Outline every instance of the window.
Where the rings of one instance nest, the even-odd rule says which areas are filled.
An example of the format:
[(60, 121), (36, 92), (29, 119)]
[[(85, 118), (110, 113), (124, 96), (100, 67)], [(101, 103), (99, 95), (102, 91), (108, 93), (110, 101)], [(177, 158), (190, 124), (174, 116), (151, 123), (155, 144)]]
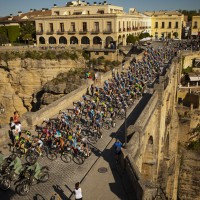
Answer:
[(87, 31), (87, 22), (83, 22), (83, 31)]
[(43, 24), (41, 23), (39, 23), (39, 31), (42, 32), (43, 32)]
[(168, 28), (171, 28), (171, 22), (169, 22), (169, 24)]
[(50, 32), (54, 32), (53, 27), (53, 23), (51, 23), (49, 24)]
[(108, 52), (104, 52), (104, 55), (108, 55)]
[(158, 22), (155, 22), (155, 28), (158, 28)]
[(58, 16), (59, 14), (60, 16), (60, 12), (58, 11), (54, 11), (54, 14)]
[(162, 27), (160, 28), (165, 28), (165, 22), (162, 22)]
[(71, 31), (75, 31), (75, 22), (71, 22)]
[(64, 32), (64, 23), (60, 23), (60, 31), (63, 32)]
[(99, 31), (99, 22), (94, 22), (94, 25), (95, 31)]
[(178, 28), (178, 22), (175, 23), (175, 28)]
[(95, 52), (95, 55), (99, 55), (99, 52)]
[(198, 24), (198, 22), (196, 20), (194, 23), (194, 27), (192, 28), (197, 28)]
[(112, 23), (111, 22), (107, 22), (107, 31), (112, 31)]

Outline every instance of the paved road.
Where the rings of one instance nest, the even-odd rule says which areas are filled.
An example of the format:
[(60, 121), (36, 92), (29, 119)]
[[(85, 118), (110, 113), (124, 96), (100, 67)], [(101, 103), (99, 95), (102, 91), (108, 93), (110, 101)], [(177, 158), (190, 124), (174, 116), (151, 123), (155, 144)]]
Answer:
[[(95, 146), (93, 153), (85, 162), (83, 165), (79, 166), (72, 162), (70, 163), (63, 163), (59, 157), (56, 161), (51, 161), (46, 158), (40, 158), (40, 164), (49, 166), (50, 170), (50, 180), (46, 183), (41, 183), (37, 185), (32, 186), (30, 192), (27, 196), (23, 197), (18, 196), (14, 191), (14, 186), (12, 186), (10, 190), (5, 192), (0, 191), (0, 199), (3, 200), (24, 200), (41, 199), (40, 194), (45, 200), (49, 200), (55, 192), (59, 193), (63, 200), (69, 198), (76, 182), (83, 180), (86, 175), (100, 156), (103, 151), (112, 139), (116, 135), (116, 131), (122, 127), (124, 121), (116, 121), (117, 126), (113, 129), (108, 130), (104, 131), (103, 138), (99, 140)], [(143, 109), (150, 98), (149, 94), (147, 94), (141, 99), (140, 104), (143, 108), (137, 106), (139, 100), (137, 100), (132, 108), (127, 110), (127, 115), (130, 115), (128, 119), (128, 124), (136, 120), (140, 113)], [(121, 133), (121, 139), (124, 138), (123, 133)], [(131, 111), (132, 113), (130, 116)]]

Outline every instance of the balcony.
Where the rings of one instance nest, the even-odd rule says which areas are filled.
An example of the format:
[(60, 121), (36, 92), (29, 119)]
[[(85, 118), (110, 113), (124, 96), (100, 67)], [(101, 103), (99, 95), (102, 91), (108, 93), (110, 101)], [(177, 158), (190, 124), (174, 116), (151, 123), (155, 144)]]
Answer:
[(100, 32), (100, 30), (98, 29), (94, 29), (96, 30), (93, 30), (92, 29), (91, 34), (99, 34)]
[(46, 35), (50, 35), (54, 34), (54, 31), (52, 29), (51, 31), (47, 31), (46, 34)]
[(197, 29), (197, 28), (196, 24), (194, 27), (193, 25), (193, 29)]
[(42, 31), (38, 31), (37, 30), (36, 35), (43, 35), (44, 32)]
[(69, 34), (75, 34), (76, 32), (76, 30), (74, 28), (73, 30), (69, 30), (68, 33)]
[(126, 28), (123, 28), (124, 33), (126, 30)]
[(153, 27), (156, 29), (158, 29), (158, 26)]
[(58, 35), (62, 35), (66, 32), (64, 30), (60, 30), (58, 31), (57, 32)]
[(169, 26), (168, 29), (171, 29), (173, 27)]
[(174, 29), (178, 29), (180, 27), (176, 26), (175, 25)]
[(131, 31), (131, 28), (127, 28), (127, 31)]
[(112, 29), (107, 29), (109, 30), (105, 30), (104, 29), (103, 34), (109, 34), (113, 33)]
[(88, 32), (88, 30), (86, 29), (84, 30), (79, 30), (79, 34), (87, 34)]
[(123, 29), (119, 28), (119, 32), (123, 31), (121, 30)]

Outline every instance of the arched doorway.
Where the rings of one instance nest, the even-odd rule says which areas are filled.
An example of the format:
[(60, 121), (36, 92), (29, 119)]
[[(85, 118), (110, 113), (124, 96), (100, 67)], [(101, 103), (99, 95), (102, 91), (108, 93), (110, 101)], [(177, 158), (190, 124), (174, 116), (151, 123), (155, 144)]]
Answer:
[(114, 41), (112, 37), (111, 36), (107, 36), (109, 37), (106, 37), (106, 49), (107, 47), (113, 49), (115, 48), (114, 42), (112, 41)]
[(78, 44), (78, 40), (77, 37), (73, 36), (70, 38), (70, 44)]
[(59, 44), (67, 44), (67, 39), (63, 36), (62, 35), (59, 39)]
[(118, 45), (122, 45), (122, 38), (120, 34), (118, 37)]
[(81, 40), (81, 44), (90, 44), (90, 41), (88, 37), (84, 36), (83, 36)]
[(55, 37), (51, 36), (50, 38), (49, 36), (49, 44), (56, 44), (56, 40)]
[(93, 44), (96, 45), (98, 44), (102, 44), (102, 39), (99, 37), (97, 36), (93, 38)]
[(39, 39), (39, 44), (45, 44), (45, 38), (41, 36)]

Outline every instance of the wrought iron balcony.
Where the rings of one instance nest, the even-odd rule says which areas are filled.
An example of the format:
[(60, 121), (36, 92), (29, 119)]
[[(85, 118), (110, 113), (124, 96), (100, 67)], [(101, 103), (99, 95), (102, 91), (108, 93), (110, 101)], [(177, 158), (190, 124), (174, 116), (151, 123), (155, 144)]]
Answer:
[(100, 30), (99, 29), (95, 29), (91, 31), (91, 34), (99, 34), (100, 32)]
[(47, 35), (51, 35), (55, 33), (54, 32), (52, 29), (51, 31), (47, 31), (46, 33)]
[(194, 27), (193, 25), (193, 29), (197, 29), (197, 28), (196, 24)]
[(86, 29), (84, 30), (79, 30), (79, 34), (87, 34), (88, 32), (88, 30)]
[(63, 30), (58, 30), (57, 33), (59, 35), (61, 35), (65, 33), (65, 31)]
[(42, 31), (38, 31), (37, 30), (36, 35), (43, 35), (44, 32)]
[(69, 30), (68, 33), (69, 34), (75, 34), (76, 32), (76, 30), (74, 28), (73, 30)]
[(112, 29), (107, 29), (109, 30), (105, 30), (104, 29), (103, 34), (109, 34), (113, 33)]

